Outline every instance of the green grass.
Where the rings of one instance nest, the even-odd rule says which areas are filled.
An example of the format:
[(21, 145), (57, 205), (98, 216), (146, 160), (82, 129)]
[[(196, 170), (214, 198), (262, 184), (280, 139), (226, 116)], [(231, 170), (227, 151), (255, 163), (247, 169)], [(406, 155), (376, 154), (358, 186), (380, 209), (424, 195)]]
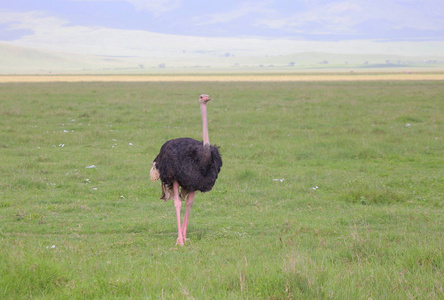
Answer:
[[(84, 83), (0, 84), (0, 299), (193, 299), (442, 299), (444, 295), (444, 215), (443, 211), (444, 87), (443, 82), (205, 83)], [(176, 228), (173, 203), (160, 201), (160, 185), (149, 181), (149, 168), (161, 145), (168, 139), (187, 136), (201, 139), (201, 122), (197, 98), (200, 93), (209, 93), (214, 100), (208, 104), (211, 142), (220, 146), (225, 165), (212, 192), (197, 195), (192, 209), (188, 235), (191, 240), (183, 247), (175, 246)]]

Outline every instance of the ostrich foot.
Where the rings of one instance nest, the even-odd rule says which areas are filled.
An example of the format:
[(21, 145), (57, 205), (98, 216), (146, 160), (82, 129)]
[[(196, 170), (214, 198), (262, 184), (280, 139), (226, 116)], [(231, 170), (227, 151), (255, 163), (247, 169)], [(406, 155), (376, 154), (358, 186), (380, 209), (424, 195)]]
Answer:
[(187, 241), (189, 241), (189, 237), (188, 239), (184, 234), (183, 236), (183, 240), (186, 244)]
[(183, 235), (181, 240), (179, 237), (178, 237), (176, 241), (176, 244), (174, 245), (179, 245), (184, 246), (184, 244), (188, 241), (190, 240), (184, 236)]
[(178, 237), (175, 245), (185, 246), (184, 245), (185, 239), (183, 238)]

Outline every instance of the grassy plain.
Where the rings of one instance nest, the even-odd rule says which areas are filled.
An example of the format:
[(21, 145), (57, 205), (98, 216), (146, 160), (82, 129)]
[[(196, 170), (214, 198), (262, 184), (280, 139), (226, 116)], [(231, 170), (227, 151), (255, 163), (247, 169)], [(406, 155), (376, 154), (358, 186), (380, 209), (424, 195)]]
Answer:
[[(148, 82), (0, 83), (0, 299), (7, 299), (368, 299), (442, 299), (444, 295), (444, 176), (443, 172), (444, 126), (443, 81), (374, 81), (338, 82)], [(188, 243), (183, 247), (175, 246), (176, 230), (173, 202), (161, 202), (159, 182), (149, 183), (149, 165), (166, 139), (187, 136), (200, 139), (201, 124), (197, 98), (200, 93), (209, 93), (214, 100), (208, 104), (211, 142), (220, 146), (225, 165), (212, 192), (197, 195), (191, 214)]]
[(174, 81), (187, 82), (272, 82), (331, 81), (404, 81), (444, 80), (444, 74), (442, 71), (402, 72), (395, 72), (391, 71), (381, 72), (356, 72), (352, 70), (346, 70), (338, 71), (334, 69), (314, 72), (297, 72), (279, 69), (272, 73), (264, 73), (258, 72), (252, 73), (243, 71), (214, 73), (206, 71), (199, 73), (177, 74), (173, 73), (159, 74), (152, 74), (134, 75), (136, 74), (105, 75), (101, 74), (97, 75), (0, 75), (0, 83), (21, 82), (169, 82)]

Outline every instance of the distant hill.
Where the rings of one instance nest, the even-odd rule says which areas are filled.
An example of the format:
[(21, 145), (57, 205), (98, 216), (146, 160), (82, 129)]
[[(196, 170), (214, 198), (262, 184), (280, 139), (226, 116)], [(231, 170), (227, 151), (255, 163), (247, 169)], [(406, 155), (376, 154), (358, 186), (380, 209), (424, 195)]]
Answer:
[(239, 57), (232, 53), (226, 53), (217, 55), (213, 53), (197, 52), (178, 53), (163, 57), (155, 56), (150, 57), (148, 52), (146, 56), (106, 56), (73, 54), (14, 46), (4, 43), (0, 43), (0, 74), (48, 74), (133, 73), (181, 72), (185, 71), (190, 72), (201, 70), (256, 71), (261, 70), (320, 70), (351, 69), (363, 69), (367, 70), (385, 68), (420, 68), (444, 69), (444, 57), (412, 57), (392, 55), (337, 54), (316, 52), (306, 52), (284, 55), (253, 57), (243, 56)]
[(413, 57), (394, 55), (355, 54), (339, 54), (316, 52), (304, 52), (302, 53), (270, 57), (249, 59), (251, 64), (256, 64), (259, 62), (263, 67), (273, 65), (271, 64), (284, 66), (284, 65), (296, 67), (309, 68), (347, 68), (354, 67), (363, 68), (396, 67), (413, 67), (417, 66), (442, 67), (444, 66), (444, 57)]
[(17, 74), (54, 73), (85, 72), (95, 70), (127, 68), (129, 67), (128, 63), (119, 59), (82, 55), (55, 52), (8, 45), (0, 42), (0, 74)]

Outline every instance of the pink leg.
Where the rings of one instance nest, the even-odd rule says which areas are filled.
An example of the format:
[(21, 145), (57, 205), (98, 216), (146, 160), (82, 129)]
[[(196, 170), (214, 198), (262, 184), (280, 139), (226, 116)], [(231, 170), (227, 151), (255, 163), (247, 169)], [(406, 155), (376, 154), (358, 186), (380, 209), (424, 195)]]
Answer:
[(182, 246), (184, 245), (184, 240), (181, 227), (181, 201), (179, 197), (179, 185), (176, 181), (173, 183), (174, 203), (174, 204), (176, 212), (178, 231), (178, 237), (176, 242), (176, 246), (178, 244)]
[(192, 192), (188, 194), (186, 202), (186, 211), (185, 216), (182, 227), (182, 232), (184, 241), (186, 241), (186, 234), (189, 217), (190, 210), (192, 205), (193, 205), (194, 200), (195, 192)]

